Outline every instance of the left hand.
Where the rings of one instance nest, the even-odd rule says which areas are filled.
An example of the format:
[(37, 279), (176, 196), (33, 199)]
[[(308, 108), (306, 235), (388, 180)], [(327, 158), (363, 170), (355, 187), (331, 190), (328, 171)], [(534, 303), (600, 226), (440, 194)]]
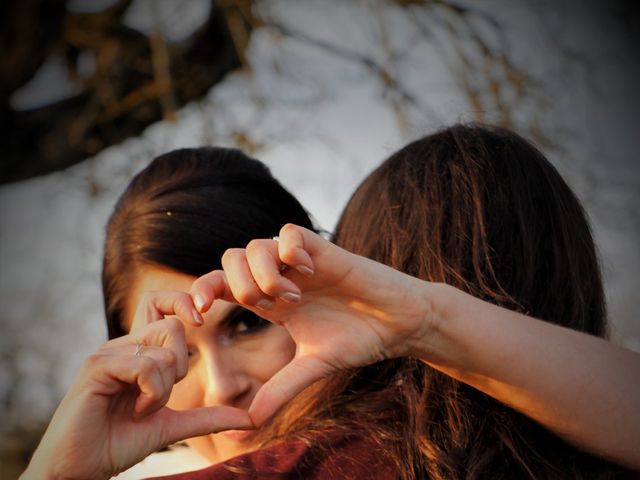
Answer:
[(182, 322), (175, 316), (141, 326), (128, 335), (107, 342), (93, 355), (86, 360), (78, 377), (57, 409), (43, 438), (22, 478), (107, 479), (135, 464), (151, 453), (183, 439), (229, 429), (253, 428), (247, 412), (227, 406), (219, 406), (179, 411), (169, 409), (166, 404), (174, 384), (185, 376), (187, 371), (187, 353)]

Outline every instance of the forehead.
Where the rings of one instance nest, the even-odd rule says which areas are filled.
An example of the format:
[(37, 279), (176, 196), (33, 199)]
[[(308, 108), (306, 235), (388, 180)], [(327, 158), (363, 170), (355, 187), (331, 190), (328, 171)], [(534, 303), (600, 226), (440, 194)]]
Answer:
[(129, 300), (133, 297), (139, 298), (144, 292), (151, 291), (167, 290), (180, 291), (188, 291), (196, 277), (161, 267), (150, 266), (137, 267), (134, 275), (129, 295)]
[(161, 267), (143, 265), (136, 268), (125, 300), (123, 321), (124, 327), (128, 330), (131, 325), (139, 303), (143, 297), (145, 292), (162, 291), (175, 291), (188, 292), (192, 284), (196, 277)]

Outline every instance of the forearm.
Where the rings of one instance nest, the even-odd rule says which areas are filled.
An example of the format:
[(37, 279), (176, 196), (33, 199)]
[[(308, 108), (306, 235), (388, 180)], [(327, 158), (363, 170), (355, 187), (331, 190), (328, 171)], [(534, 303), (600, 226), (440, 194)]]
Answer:
[[(52, 456), (51, 448), (46, 445), (46, 440), (43, 439), (33, 455), (26, 469), (19, 478), (19, 480), (66, 480), (72, 478), (56, 471), (55, 465), (55, 461), (51, 461), (52, 457), (56, 457), (55, 452)], [(96, 472), (95, 477), (97, 480), (101, 478), (110, 478), (108, 477), (101, 476)]]
[[(56, 425), (56, 416), (60, 416), (57, 411), (33, 455), (26, 469), (20, 476), (18, 480), (82, 480), (83, 478), (95, 480), (108, 480), (112, 476), (98, 465), (89, 460), (91, 464), (91, 474), (76, 475), (77, 466), (82, 463), (82, 459), (75, 460), (69, 456), (69, 450), (74, 450), (67, 448), (53, 430), (61, 431), (64, 438), (71, 436), (73, 432), (66, 432), (65, 426)], [(89, 454), (84, 458), (90, 458)]]
[(423, 342), (428, 348), (417, 356), (435, 368), (486, 393), (534, 419), (564, 439), (591, 452), (636, 469), (640, 469), (640, 455), (637, 450), (640, 439), (640, 415), (637, 410), (640, 402), (640, 355), (599, 338), (528, 317), (484, 302), (451, 287), (438, 285), (440, 293), (434, 307), (433, 337)]

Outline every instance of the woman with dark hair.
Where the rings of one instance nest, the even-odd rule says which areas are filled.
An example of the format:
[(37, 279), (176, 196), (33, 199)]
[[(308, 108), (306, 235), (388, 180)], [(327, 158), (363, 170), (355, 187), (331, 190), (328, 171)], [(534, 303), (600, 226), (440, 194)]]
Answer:
[[(296, 222), (313, 229), (310, 219), (300, 203), (273, 178), (266, 166), (237, 150), (211, 147), (173, 151), (158, 157), (133, 178), (118, 202), (107, 224), (102, 279), (109, 338), (113, 339), (129, 333), (135, 317), (142, 323), (162, 318), (167, 309), (177, 309), (187, 321), (185, 337), (189, 360), (185, 378), (175, 386), (167, 405), (178, 410), (217, 405), (247, 409), (259, 387), (294, 356), (295, 345), (284, 328), (272, 324), (249, 311), (226, 302), (220, 302), (204, 316), (205, 324), (200, 327), (201, 315), (195, 309), (187, 292), (195, 278), (221, 266), (220, 259), (227, 248), (244, 246), (255, 237), (273, 237), (286, 222)], [(187, 439), (193, 450), (176, 449), (177, 454), (163, 453), (147, 460), (126, 476), (150, 475), (156, 463), (168, 474), (167, 461), (176, 464), (176, 472), (220, 462), (254, 448), (253, 431), (234, 431)], [(153, 291), (175, 291), (169, 306), (165, 297)]]
[[(335, 240), (345, 250), (298, 226), (286, 225), (277, 240), (254, 240), (244, 249), (230, 249), (223, 255), (222, 269), (203, 276), (191, 286), (190, 294), (201, 313), (224, 301), (235, 302), (288, 330), (296, 344), (295, 358), (261, 387), (249, 409), (250, 421), (261, 426), (281, 406), (286, 405), (260, 432), (265, 448), (181, 478), (273, 477), (336, 478), (620, 478), (634, 474), (573, 448), (569, 443), (635, 469), (640, 467), (636, 449), (640, 427), (635, 409), (640, 400), (638, 355), (594, 337), (605, 332), (604, 300), (594, 248), (585, 215), (572, 192), (538, 150), (510, 131), (480, 127), (455, 126), (406, 146), (370, 175), (353, 196), (340, 221)], [(144, 432), (145, 423), (161, 415), (173, 382), (180, 378), (185, 356), (180, 350), (179, 322), (164, 320), (142, 325), (120, 340), (134, 361), (155, 361), (156, 349), (171, 351), (177, 366), (155, 386), (138, 378), (117, 378), (133, 387), (128, 410), (114, 399), (125, 386), (105, 394), (105, 402), (144, 419), (126, 431), (104, 434), (88, 431), (81, 421), (96, 417), (113, 426), (105, 411), (90, 412), (81, 394), (106, 366), (88, 367), (62, 403), (27, 472), (74, 474), (92, 466), (114, 472), (127, 460), (112, 444), (115, 439), (133, 450), (147, 444), (129, 432)], [(199, 428), (246, 427), (249, 419), (227, 408), (200, 422)], [(77, 453), (78, 438), (106, 439), (112, 447), (89, 461)], [(179, 295), (166, 291), (161, 298), (173, 305), (161, 313), (178, 313)], [(58, 458), (72, 457), (72, 468)]]

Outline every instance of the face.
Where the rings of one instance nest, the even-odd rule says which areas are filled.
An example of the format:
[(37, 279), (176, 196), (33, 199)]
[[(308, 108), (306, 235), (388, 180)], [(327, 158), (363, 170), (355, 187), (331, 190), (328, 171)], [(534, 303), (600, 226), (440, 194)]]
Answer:
[[(168, 406), (177, 410), (216, 405), (225, 405), (247, 409), (260, 387), (294, 357), (295, 344), (285, 329), (260, 318), (251, 312), (224, 301), (215, 301), (211, 309), (203, 315), (205, 322), (201, 327), (185, 326), (186, 338), (189, 354), (189, 370), (187, 376), (174, 386)], [(137, 271), (125, 309), (125, 326), (130, 327), (139, 301), (144, 292), (162, 290), (188, 291), (195, 277), (160, 268), (146, 267)], [(191, 439), (186, 442), (216, 464), (253, 449), (252, 431), (229, 431)]]

